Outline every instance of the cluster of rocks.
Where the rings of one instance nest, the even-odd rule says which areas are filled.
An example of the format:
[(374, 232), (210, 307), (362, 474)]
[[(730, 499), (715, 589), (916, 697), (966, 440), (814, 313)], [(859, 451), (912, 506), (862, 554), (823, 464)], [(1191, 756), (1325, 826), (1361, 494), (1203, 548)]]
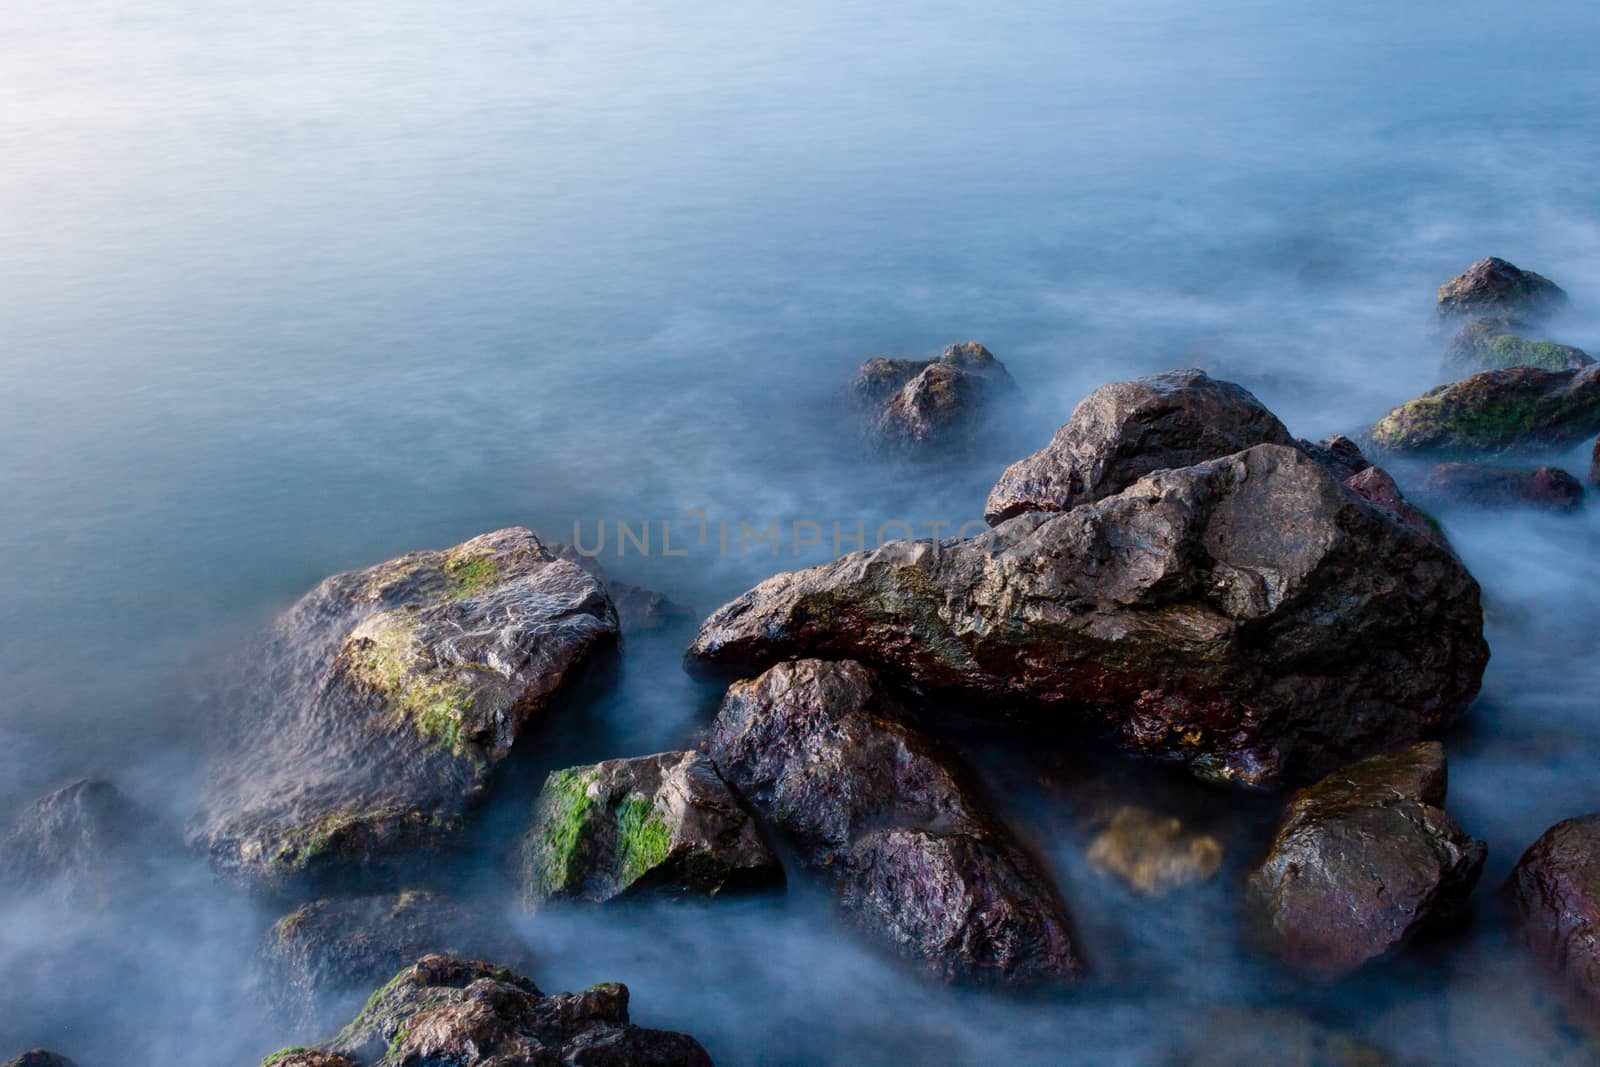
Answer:
[(949, 345), (936, 360), (923, 360), (875, 357), (862, 364), (850, 384), (849, 393), (869, 441), (886, 450), (903, 452), (971, 444), (984, 430), (984, 417), (994, 405), (1015, 392), (1015, 383), (1005, 366), (978, 341)]

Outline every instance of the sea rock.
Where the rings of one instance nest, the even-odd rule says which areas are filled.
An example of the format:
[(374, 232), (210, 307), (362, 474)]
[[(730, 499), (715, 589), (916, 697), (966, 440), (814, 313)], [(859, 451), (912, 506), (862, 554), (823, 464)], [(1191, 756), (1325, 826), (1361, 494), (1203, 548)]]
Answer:
[(850, 657), (984, 708), (1042, 722), (1105, 725), (1128, 749), (1185, 760), (1202, 777), (1263, 784), (1288, 771), (1313, 774), (1354, 757), (1405, 742), (1453, 720), (1475, 696), (1487, 658), (1478, 586), (1447, 546), (1368, 502), (1295, 447), (1259, 445), (1235, 455), (1147, 476), (1118, 494), (1059, 514), (1032, 513), (1009, 520), (979, 537), (951, 542), (894, 542), (812, 569), (777, 575), (717, 611), (704, 623), (688, 654), (690, 667), (756, 670), (785, 659), (813, 656)]
[(1589, 483), (1600, 488), (1600, 438), (1597, 439), (1591, 451), (1591, 461), (1589, 473)]
[(597, 903), (643, 892), (703, 896), (782, 883), (782, 869), (753, 820), (731, 793), (707, 757), (699, 752), (674, 752), (566, 769), (550, 774), (535, 805), (533, 824), (522, 844), (522, 878), (525, 901), (534, 906), (550, 900), (579, 900)]
[(413, 553), (385, 564), (328, 578), (280, 619), (261, 658), (262, 666), (237, 699), (236, 732), (224, 740), (190, 833), (224, 875), (270, 890), (320, 875), (362, 884), (450, 843), (467, 812), (483, 795), (492, 771), (529, 724), (538, 721), (565, 683), (592, 654), (616, 640), (618, 619), (599, 581), (569, 561), (559, 560), (527, 529), (510, 527), (445, 550)]
[(882, 446), (904, 450), (969, 441), (979, 428), (981, 414), (995, 399), (1014, 390), (1015, 384), (1004, 365), (977, 341), (949, 346), (936, 361), (916, 361), (873, 358), (861, 366), (851, 384), (850, 393), (867, 416), (869, 437)]
[(1223, 856), (1222, 846), (1214, 836), (1186, 831), (1181, 819), (1127, 804), (1117, 810), (1106, 827), (1091, 842), (1086, 858), (1098, 871), (1115, 877), (1135, 891), (1145, 895), (1162, 896), (1174, 889), (1209, 880), (1219, 871)]
[(1223, 1009), (1209, 1008), (1189, 1026), (1182, 1028), (1183, 1037), (1167, 1062), (1174, 1067), (1232, 1067), (1243, 1064), (1273, 1064), (1287, 1067), (1386, 1067), (1395, 1061), (1381, 1050), (1344, 1031), (1321, 1024), (1300, 1013), (1289, 1009), (1228, 1007)]
[(1509, 881), (1512, 907), (1521, 935), (1540, 959), (1563, 977), (1588, 1018), (1593, 1019), (1600, 1008), (1600, 813), (1571, 818), (1550, 828), (1523, 854)]
[(1185, 369), (1101, 386), (1082, 400), (1045, 449), (1013, 464), (1001, 476), (985, 503), (985, 518), (993, 525), (1023, 513), (1064, 511), (1119, 493), (1152, 472), (1189, 466), (1265, 443), (1291, 446), (1295, 442), (1281, 422), (1248, 391), (1234, 383), (1212, 379), (1199, 369)]
[(363, 1067), (356, 1061), (345, 1056), (309, 1048), (300, 1047), (281, 1050), (269, 1056), (262, 1061), (261, 1067)]
[(476, 958), (519, 960), (525, 955), (516, 939), (473, 903), (429, 892), (411, 890), (394, 894), (321, 900), (303, 906), (273, 924), (258, 950), (256, 962), (265, 998), (286, 1018), (301, 1026), (315, 1019), (317, 1006), (340, 993), (358, 989), (370, 990), (422, 955), (437, 953)]
[(1453, 462), (1436, 465), (1429, 470), (1427, 481), (1428, 491), (1441, 499), (1464, 502), (1485, 507), (1530, 506), (1559, 511), (1572, 511), (1582, 504), (1586, 492), (1578, 479), (1562, 469), (1549, 466), (1532, 469), (1523, 469), (1466, 463)]
[(1296, 442), (1301, 449), (1325, 467), (1337, 480), (1349, 484), (1353, 478), (1372, 468), (1372, 464), (1368, 461), (1355, 441), (1340, 433), (1315, 442), (1301, 439)]
[(856, 926), (931, 976), (949, 982), (1020, 985), (1072, 980), (1080, 971), (1062, 904), (1048, 877), (979, 802), (962, 769), (950, 754), (908, 723), (906, 711), (882, 691), (873, 672), (857, 663), (808, 660), (779, 664), (757, 678), (730, 686), (709, 741), (710, 754), (720, 772), (764, 818), (793, 842), (805, 864), (832, 883), (844, 910)]
[(1446, 351), (1444, 371), (1455, 377), (1485, 370), (1524, 366), (1553, 370), (1577, 369), (1595, 362), (1580, 348), (1547, 341), (1530, 340), (1518, 335), (1519, 322), (1502, 318), (1474, 318), (1463, 324), (1452, 339)]
[(1489, 257), (1478, 261), (1439, 288), (1437, 313), (1441, 321), (1474, 316), (1537, 321), (1567, 305), (1567, 295), (1558, 285), (1535, 273), (1521, 270), (1503, 259)]
[(0, 841), (0, 890), (36, 890), (47, 886), (76, 905), (101, 906), (116, 896), (128, 871), (125, 865), (176, 852), (176, 843), (151, 813), (129, 799), (112, 783), (99, 779), (81, 779), (34, 802)]
[[(710, 1059), (696, 1040), (684, 1034), (642, 1028), (629, 1024), (627, 988), (618, 984), (599, 985), (582, 993), (543, 995), (533, 982), (497, 965), (430, 954), (399, 973), (371, 997), (365, 1009), (338, 1036), (314, 1049), (285, 1050), (263, 1061), (263, 1065), (313, 1067), (419, 1067), (424, 1064), (448, 1064), (452, 1067), (510, 1067), (517, 1064), (581, 1064), (596, 1067), (709, 1067)], [(298, 1059), (312, 1052), (345, 1058), (341, 1061)]]
[(622, 632), (627, 635), (655, 632), (691, 617), (689, 610), (661, 593), (650, 589), (609, 579), (598, 557), (564, 544), (553, 544), (546, 547), (558, 558), (573, 562), (602, 583), (616, 610)]
[(1287, 964), (1328, 977), (1340, 977), (1398, 949), (1420, 928), (1459, 916), (1479, 877), (1486, 853), (1485, 844), (1469, 836), (1442, 810), (1448, 781), (1444, 751), (1436, 741), (1364, 759), (1295, 794), (1265, 862), (1250, 878), (1250, 891), (1269, 945)]
[(1392, 451), (1467, 450), (1496, 451), (1520, 448), (1567, 447), (1600, 432), (1600, 364), (1573, 370), (1544, 370), (1527, 366), (1487, 371), (1433, 389), (1391, 411), (1372, 428), (1371, 437), (1378, 446)]
[(43, 1049), (33, 1049), (6, 1063), (3, 1067), (78, 1067), (74, 1062), (65, 1057)]

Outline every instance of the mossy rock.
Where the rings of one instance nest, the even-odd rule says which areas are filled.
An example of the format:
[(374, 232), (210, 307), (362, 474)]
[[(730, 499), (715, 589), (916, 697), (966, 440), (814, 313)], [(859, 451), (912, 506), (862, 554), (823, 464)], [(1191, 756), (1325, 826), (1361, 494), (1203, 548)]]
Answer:
[(1457, 376), (1486, 370), (1525, 366), (1551, 370), (1580, 369), (1594, 362), (1582, 349), (1553, 342), (1529, 339), (1517, 334), (1518, 322), (1501, 318), (1475, 318), (1463, 324), (1453, 338), (1446, 352), (1445, 372)]
[(1483, 372), (1431, 390), (1389, 412), (1371, 430), (1372, 442), (1389, 451), (1492, 451), (1568, 447), (1600, 433), (1600, 364), (1573, 370), (1546, 370), (1524, 366)]

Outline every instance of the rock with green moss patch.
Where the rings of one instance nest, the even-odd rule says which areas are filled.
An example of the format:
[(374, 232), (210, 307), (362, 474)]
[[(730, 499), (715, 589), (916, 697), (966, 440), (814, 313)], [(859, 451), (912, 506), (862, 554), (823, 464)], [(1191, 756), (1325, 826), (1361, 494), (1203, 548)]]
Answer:
[(362, 1067), (354, 1060), (338, 1054), (306, 1047), (293, 1047), (283, 1049), (269, 1055), (261, 1061), (260, 1067)]
[(501, 966), (430, 954), (400, 972), (373, 994), (359, 1015), (334, 1038), (316, 1047), (317, 1053), (340, 1056), (355, 1067), (418, 1067), (425, 1064), (447, 1064), (451, 1067), (506, 1067), (513, 1064), (583, 1064), (605, 1067), (648, 1064), (657, 1067), (709, 1067), (711, 1061), (699, 1043), (686, 1034), (644, 1028), (630, 1024), (628, 989), (620, 984), (601, 984), (581, 993), (544, 996), (532, 981)]
[(1503, 317), (1535, 322), (1563, 308), (1567, 302), (1567, 294), (1552, 281), (1531, 271), (1525, 271), (1498, 257), (1486, 257), (1438, 288), (1437, 315), (1442, 320), (1452, 320), (1464, 317)]
[(281, 1017), (300, 1029), (332, 1021), (316, 1013), (338, 1007), (340, 994), (368, 990), (419, 957), (432, 953), (513, 961), (520, 966), (527, 962), (527, 953), (508, 929), (473, 901), (421, 890), (409, 890), (398, 893), (322, 900), (303, 905), (271, 926), (256, 952), (255, 968), (264, 996)]
[(601, 902), (642, 893), (704, 895), (770, 886), (782, 882), (782, 869), (755, 824), (704, 755), (696, 752), (675, 752), (571, 768), (550, 774), (535, 805), (533, 823), (521, 845), (521, 868), (525, 899), (531, 907), (553, 900)]
[(328, 578), (284, 615), (240, 684), (191, 834), (223, 874), (269, 889), (323, 874), (359, 884), (448, 844), (486, 788), (492, 772), (527, 726), (538, 719), (590, 655), (614, 642), (619, 624), (601, 582), (569, 561), (559, 559), (528, 530), (511, 527), (442, 551), (417, 552), (378, 566)]
[(1514, 320), (1499, 318), (1474, 318), (1463, 324), (1452, 339), (1446, 351), (1444, 371), (1454, 377), (1486, 370), (1523, 366), (1552, 370), (1581, 368), (1595, 362), (1583, 351), (1575, 347), (1547, 341), (1531, 340), (1519, 335), (1521, 324)]
[(1524, 366), (1482, 372), (1431, 390), (1389, 412), (1370, 431), (1374, 444), (1393, 452), (1458, 451), (1501, 451), (1571, 446), (1600, 432), (1600, 364), (1577, 369), (1547, 370)]

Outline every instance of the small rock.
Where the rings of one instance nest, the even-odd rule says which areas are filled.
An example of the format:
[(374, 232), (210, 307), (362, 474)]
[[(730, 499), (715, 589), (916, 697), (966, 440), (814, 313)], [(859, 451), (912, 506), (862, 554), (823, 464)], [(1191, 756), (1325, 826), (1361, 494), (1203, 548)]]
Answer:
[(1591, 452), (1591, 463), (1589, 473), (1590, 484), (1600, 488), (1600, 438), (1597, 438)]
[(1324, 466), (1338, 480), (1347, 484), (1359, 474), (1372, 468), (1372, 464), (1367, 460), (1356, 442), (1344, 435), (1334, 435), (1316, 442), (1301, 439), (1296, 442), (1300, 449)]
[(153, 815), (129, 799), (109, 781), (84, 778), (35, 802), (0, 842), (0, 889), (37, 889), (49, 885), (76, 905), (97, 906), (108, 903), (118, 890), (124, 860), (137, 861), (164, 851), (175, 852), (176, 840), (169, 840)]
[(1531, 470), (1454, 462), (1435, 465), (1428, 473), (1428, 491), (1446, 500), (1459, 501), (1485, 507), (1530, 506), (1559, 511), (1572, 511), (1582, 504), (1585, 492), (1579, 480), (1562, 469), (1546, 466)]
[(1226, 1008), (1207, 1011), (1168, 1062), (1177, 1067), (1235, 1067), (1242, 1064), (1273, 1064), (1282, 1067), (1388, 1067), (1393, 1061), (1387, 1054), (1342, 1031), (1318, 1023), (1295, 1011), (1279, 1008), (1254, 1009)]
[(555, 544), (547, 547), (558, 558), (573, 562), (602, 583), (612, 601), (618, 616), (622, 632), (629, 635), (653, 632), (690, 617), (690, 611), (661, 593), (642, 587), (611, 580), (596, 556), (584, 553), (569, 545)]
[(363, 1067), (358, 1062), (345, 1056), (307, 1048), (288, 1048), (272, 1054), (262, 1061), (261, 1067)]
[(1563, 977), (1590, 1019), (1600, 1010), (1600, 813), (1568, 819), (1550, 828), (1523, 854), (1509, 881), (1513, 909), (1522, 937), (1541, 960)]
[(43, 1049), (33, 1049), (6, 1063), (3, 1067), (78, 1067), (74, 1062), (65, 1057)]
[(936, 361), (889, 360), (880, 357), (865, 362), (851, 383), (850, 392), (868, 417), (868, 436), (882, 446), (908, 451), (934, 444), (969, 443), (979, 430), (981, 414), (995, 399), (1014, 390), (1015, 384), (1003, 364), (978, 342), (970, 342), (949, 346)]
[(493, 770), (589, 656), (616, 641), (617, 616), (600, 582), (571, 562), (558, 559), (529, 530), (511, 527), (442, 551), (417, 552), (371, 568), (328, 578), (280, 619), (259, 661), (259, 674), (244, 680), (232, 731), (214, 765), (190, 833), (223, 875), (269, 891), (327, 876), (360, 886), (449, 847), (486, 789)]
[(1581, 368), (1595, 362), (1582, 349), (1552, 342), (1529, 340), (1515, 333), (1520, 324), (1512, 320), (1497, 318), (1474, 318), (1462, 325), (1446, 350), (1444, 372), (1454, 377), (1486, 370), (1523, 366), (1554, 370)]
[(1208, 880), (1219, 870), (1223, 856), (1222, 846), (1214, 836), (1187, 832), (1178, 818), (1132, 806), (1124, 806), (1114, 814), (1108, 827), (1093, 839), (1087, 854), (1090, 863), (1103, 874), (1112, 874), (1138, 893), (1160, 896), (1174, 889)]
[(873, 672), (856, 663), (811, 660), (777, 665), (755, 680), (737, 682), (729, 688), (710, 740), (712, 761), (753, 807), (794, 842), (804, 863), (833, 884), (845, 911), (861, 929), (941, 981), (1020, 985), (1073, 980), (1080, 972), (1062, 905), (1050, 879), (980, 805), (953, 757), (906, 722), (906, 712), (880, 690)]
[(1536, 321), (1567, 305), (1567, 295), (1558, 285), (1535, 273), (1521, 270), (1503, 259), (1488, 257), (1477, 262), (1439, 288), (1437, 314), (1442, 321), (1470, 316), (1501, 317), (1531, 321)]
[(1185, 369), (1101, 386), (1082, 400), (1045, 449), (1013, 464), (1000, 476), (985, 505), (985, 518), (991, 525), (1028, 512), (1060, 512), (1116, 494), (1155, 471), (1186, 467), (1262, 444), (1292, 445), (1294, 441), (1281, 422), (1248, 391), (1234, 383), (1212, 379), (1201, 370)]
[(1433, 389), (1391, 411), (1371, 429), (1373, 442), (1390, 451), (1470, 450), (1499, 451), (1520, 448), (1567, 447), (1600, 432), (1600, 364), (1573, 370), (1544, 370), (1526, 366), (1487, 371)]
[(340, 993), (358, 989), (370, 989), (425, 954), (440, 953), (476, 958), (520, 959), (523, 954), (515, 938), (503, 930), (474, 904), (425, 891), (407, 891), (396, 894), (323, 900), (305, 905), (276, 922), (264, 938), (255, 958), (265, 995), (279, 1013), (299, 1027), (314, 1021), (317, 1005)]
[(1341, 977), (1401, 947), (1418, 929), (1459, 915), (1479, 877), (1486, 853), (1485, 844), (1468, 836), (1441, 808), (1446, 792), (1446, 765), (1442, 745), (1427, 741), (1402, 750), (1366, 758), (1300, 791), (1291, 800), (1266, 862), (1251, 876), (1250, 891), (1271, 947), (1287, 964), (1328, 977)]
[(567, 769), (550, 774), (535, 805), (534, 822), (522, 845), (522, 872), (525, 900), (532, 906), (551, 900), (579, 900), (597, 903), (645, 892), (686, 895), (709, 895), (782, 883), (782, 869), (758, 829), (703, 753), (675, 752)]
[(583, 993), (543, 995), (531, 980), (490, 964), (430, 954), (402, 971), (374, 994), (363, 1011), (340, 1034), (313, 1051), (345, 1058), (319, 1061), (301, 1058), (314, 1050), (285, 1050), (278, 1062), (304, 1067), (413, 1067), (424, 1064), (448, 1064), (452, 1067), (510, 1067), (517, 1064), (582, 1064), (606, 1067), (647, 1064), (656, 1067), (709, 1067), (710, 1059), (698, 1042), (686, 1034), (640, 1028), (629, 1023), (627, 988), (618, 984), (598, 985)]

